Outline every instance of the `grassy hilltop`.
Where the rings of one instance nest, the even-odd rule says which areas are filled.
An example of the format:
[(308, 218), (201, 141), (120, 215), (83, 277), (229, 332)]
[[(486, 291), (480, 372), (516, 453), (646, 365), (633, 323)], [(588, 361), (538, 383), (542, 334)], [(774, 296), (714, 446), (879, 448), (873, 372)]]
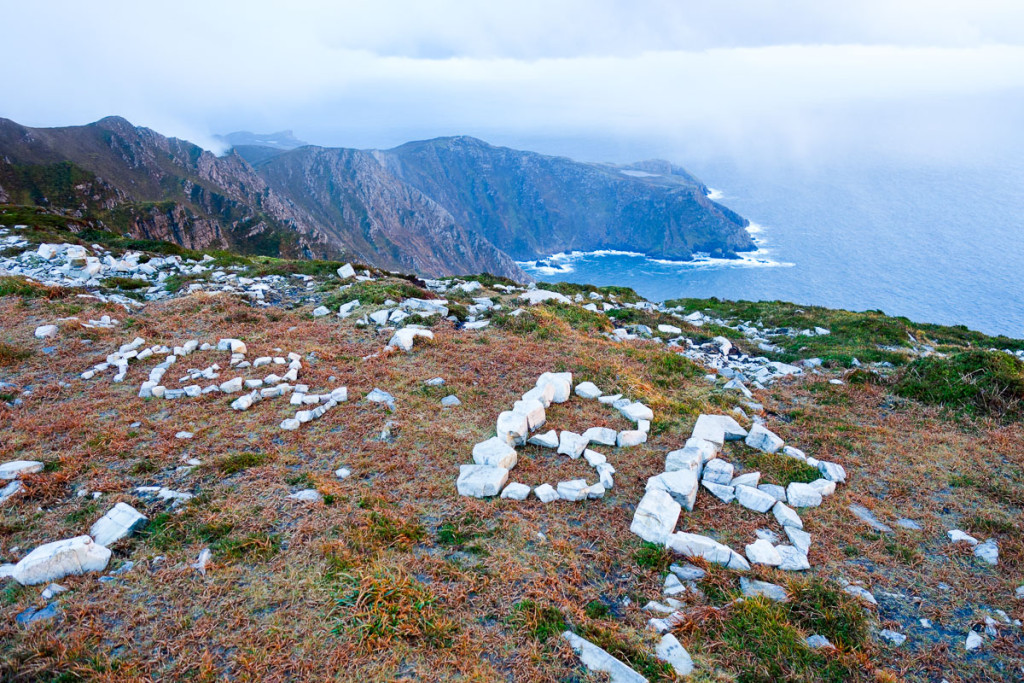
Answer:
[[(819, 507), (802, 511), (805, 528), (814, 535), (808, 572), (784, 572), (759, 565), (741, 575), (783, 585), (788, 602), (739, 598), (741, 573), (693, 559), (707, 574), (684, 597), (686, 621), (673, 631), (695, 660), (694, 681), (1013, 681), (1022, 677), (1024, 641), (1020, 627), (1001, 621), (1024, 618), (1024, 600), (1014, 596), (1024, 574), (1024, 368), (1010, 352), (1024, 349), (1024, 342), (886, 316), (788, 304), (683, 299), (651, 311), (624, 305), (642, 300), (631, 290), (563, 284), (543, 288), (617, 304), (599, 313), (574, 302), (528, 306), (502, 277), (464, 277), (449, 283), (479, 281), (483, 289), (439, 294), (419, 279), (358, 267), (373, 277), (341, 290), (337, 264), (213, 253), (213, 266), (244, 277), (285, 276), (263, 305), (206, 290), (212, 272), (166, 278), (166, 299), (146, 301), (152, 282), (132, 277), (105, 280), (95, 294), (124, 296), (143, 305), (125, 307), (18, 277), (0, 277), (0, 461), (35, 460), (45, 463), (0, 510), (0, 562), (14, 562), (37, 545), (82, 534), (117, 502), (127, 502), (149, 518), (139, 532), (114, 544), (106, 572), (64, 577), (56, 617), (22, 626), (14, 616), (47, 604), (39, 587), (0, 582), (0, 680), (595, 681), (559, 635), (568, 628), (603, 648), (651, 680), (675, 680), (670, 667), (658, 659), (644, 604), (661, 598), (669, 565), (684, 560), (629, 533), (630, 522), (648, 477), (663, 471), (666, 452), (682, 447), (701, 413), (734, 414), (747, 427), (756, 413), (749, 400), (669, 345), (657, 325), (676, 326), (697, 345), (725, 335), (742, 351), (787, 363), (819, 357), (823, 366), (753, 391), (766, 426), (809, 455), (842, 464), (849, 480)], [(614, 487), (600, 500), (550, 503), (459, 497), (454, 482), (475, 444), (494, 435), (495, 419), (549, 370), (643, 402), (655, 411), (649, 441), (633, 449), (600, 448), (617, 469)], [(222, 393), (175, 401), (138, 398), (139, 386), (157, 360), (133, 362), (123, 383), (79, 375), (137, 336), (149, 345), (238, 338), (246, 343), (249, 357), (301, 355), (300, 382), (319, 392), (346, 385), (350, 399), (293, 432), (278, 427), (297, 410), (284, 399), (265, 400), (246, 411), (232, 411)], [(203, 254), (164, 243), (133, 241), (55, 216), (11, 206), (0, 209), (0, 225), (28, 224), (17, 232), (29, 245), (0, 252), (6, 258), (45, 242), (68, 242), (201, 261)], [(357, 321), (392, 300), (445, 298), (455, 320), (430, 318), (433, 340), (417, 339), (411, 353), (380, 353), (392, 333)], [(693, 512), (684, 512), (678, 526), (740, 549), (775, 521), (702, 493)], [(584, 462), (525, 445), (512, 478), (532, 485), (594, 475)], [(724, 448), (730, 461), (780, 485), (819, 477), (808, 465), (731, 443)], [(624, 420), (595, 401), (572, 400), (549, 408), (545, 429), (624, 428)], [(999, 543), (999, 565), (987, 565), (946, 535), (953, 528)], [(188, 369), (227, 363), (228, 353), (212, 351), (180, 359), (164, 380), (169, 386)], [(484, 330), (461, 327), (481, 296), (501, 305)], [(178, 505), (136, 493), (146, 485), (192, 494)], [(773, 351), (760, 351), (738, 323), (769, 331)], [(865, 506), (891, 529), (879, 532), (851, 513), (850, 504)], [(968, 630), (984, 633), (987, 618), (995, 622), (980, 649), (965, 651)], [(878, 599), (873, 606), (843, 590), (844, 582), (858, 582)], [(364, 399), (375, 387), (394, 395), (394, 409)], [(345, 320), (332, 313), (356, 297), (363, 306)], [(105, 314), (120, 321), (110, 329), (79, 324)], [(804, 639), (824, 634), (837, 649), (811, 649)], [(900, 647), (878, 637), (883, 628), (909, 637)], [(313, 488), (323, 497), (309, 504), (287, 496)], [(793, 337), (780, 331), (816, 327), (830, 334)], [(33, 331), (45, 324), (57, 324), (57, 336), (38, 340)], [(618, 342), (607, 334), (619, 326), (641, 335)], [(213, 553), (202, 574), (192, 566), (205, 547)], [(697, 310), (710, 320), (696, 327), (682, 317)], [(919, 531), (894, 524), (901, 517), (917, 521)], [(315, 319), (310, 312), (322, 304), (333, 314)], [(442, 408), (447, 395), (457, 395), (462, 405)]]

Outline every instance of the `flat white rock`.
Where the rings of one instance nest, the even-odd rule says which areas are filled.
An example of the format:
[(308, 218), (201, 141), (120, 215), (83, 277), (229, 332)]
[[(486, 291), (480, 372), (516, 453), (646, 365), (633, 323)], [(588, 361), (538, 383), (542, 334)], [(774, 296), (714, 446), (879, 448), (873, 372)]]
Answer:
[(475, 445), (472, 452), (474, 462), (478, 465), (482, 465), (510, 469), (514, 468), (517, 463), (518, 458), (516, 450), (500, 437), (493, 437)]
[(17, 479), (23, 475), (37, 473), (44, 469), (44, 463), (39, 461), (17, 460), (0, 464), (0, 479), (6, 480)]
[(532, 489), (527, 485), (516, 482), (507, 485), (502, 491), (500, 497), (506, 499), (521, 501), (526, 499), (529, 495)]
[(56, 541), (39, 546), (17, 563), (11, 576), (22, 585), (33, 585), (55, 581), (68, 575), (85, 573), (91, 571), (101, 571), (106, 568), (111, 554), (110, 549), (96, 543), (87, 535)]
[(647, 683), (647, 679), (630, 667), (612, 656), (604, 650), (581, 637), (569, 631), (565, 631), (562, 636), (579, 656), (582, 663), (589, 671), (608, 674), (609, 683)]
[(96, 543), (102, 546), (109, 546), (131, 534), (146, 523), (147, 518), (128, 504), (119, 502), (102, 517), (93, 524), (90, 530), (90, 534)]
[(590, 382), (582, 382), (575, 387), (575, 393), (582, 398), (589, 399), (599, 398), (602, 394), (601, 390), (594, 384)]
[(509, 472), (506, 468), (482, 465), (460, 465), (460, 472), (457, 482), (457, 490), (460, 495), (480, 498), (498, 495), (507, 481)]
[(646, 492), (637, 507), (630, 527), (631, 531), (645, 540), (660, 545), (664, 545), (674, 530), (680, 516), (682, 507), (665, 491), (661, 489), (651, 489)]
[(775, 567), (781, 564), (782, 559), (775, 547), (768, 541), (763, 539), (759, 539), (752, 544), (748, 544), (745, 548), (745, 553), (748, 560), (752, 563)]
[(784, 441), (779, 437), (762, 425), (755, 423), (751, 428), (746, 438), (745, 442), (748, 446), (767, 453), (777, 453), (784, 445)]
[(664, 635), (655, 649), (655, 655), (660, 660), (669, 663), (673, 668), (677, 675), (682, 676), (689, 676), (693, 671), (694, 665), (691, 656), (674, 635), (669, 633)]

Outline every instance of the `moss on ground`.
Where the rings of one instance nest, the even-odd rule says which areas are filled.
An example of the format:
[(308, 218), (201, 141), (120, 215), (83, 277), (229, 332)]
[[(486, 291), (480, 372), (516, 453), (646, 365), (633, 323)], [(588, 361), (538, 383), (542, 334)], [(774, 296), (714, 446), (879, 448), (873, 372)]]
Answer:
[(946, 357), (931, 356), (915, 360), (903, 372), (893, 388), (898, 395), (932, 405), (937, 405), (970, 415), (1013, 419), (1019, 417), (1024, 409), (1024, 362), (1000, 351), (966, 351)]

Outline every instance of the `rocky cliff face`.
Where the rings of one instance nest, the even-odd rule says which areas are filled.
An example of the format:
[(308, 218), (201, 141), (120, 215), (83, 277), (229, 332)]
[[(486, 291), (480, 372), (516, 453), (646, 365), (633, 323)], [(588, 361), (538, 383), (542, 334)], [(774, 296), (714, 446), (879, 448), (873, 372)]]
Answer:
[(747, 221), (707, 198), (706, 187), (682, 169), (662, 161), (644, 162), (626, 167), (580, 163), (568, 159), (492, 146), (474, 138), (456, 137), (411, 143), (377, 154), (389, 170), (448, 209), (459, 222), (519, 260), (533, 259), (561, 251), (611, 249), (638, 251), (654, 257), (688, 259), (697, 251), (724, 256), (755, 248), (746, 229)]
[(275, 191), (288, 197), (319, 224), (329, 240), (342, 245), (362, 260), (384, 267), (434, 275), (485, 271), (521, 279), (526, 278), (509, 256), (496, 248), (484, 238), (467, 230), (445, 209), (411, 185), (402, 182), (389, 172), (372, 153), (349, 149), (330, 149), (310, 146), (273, 157), (257, 165), (259, 173)]

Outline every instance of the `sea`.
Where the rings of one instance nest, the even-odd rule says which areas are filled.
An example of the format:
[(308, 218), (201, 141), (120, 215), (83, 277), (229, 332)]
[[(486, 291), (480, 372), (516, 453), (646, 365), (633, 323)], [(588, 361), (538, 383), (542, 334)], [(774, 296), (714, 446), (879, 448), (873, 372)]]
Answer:
[(652, 301), (687, 297), (786, 301), (859, 311), (872, 309), (922, 322), (960, 324), (988, 334), (1024, 338), (1024, 160), (1011, 158), (980, 165), (957, 164), (849, 163), (831, 166), (745, 166), (734, 161), (687, 166), (711, 189), (711, 198), (747, 217), (758, 250), (735, 260), (698, 257), (691, 261), (654, 260), (638, 252), (614, 251), (560, 253), (519, 264), (537, 280), (629, 286)]

